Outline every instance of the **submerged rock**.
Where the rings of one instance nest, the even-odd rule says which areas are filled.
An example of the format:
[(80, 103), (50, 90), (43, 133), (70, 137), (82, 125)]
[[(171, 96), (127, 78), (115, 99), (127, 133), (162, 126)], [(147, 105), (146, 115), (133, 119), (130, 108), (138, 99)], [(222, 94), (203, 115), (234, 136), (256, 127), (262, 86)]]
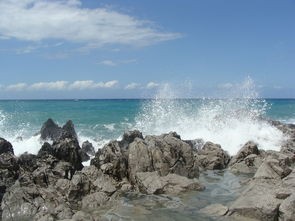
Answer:
[(136, 178), (135, 176), (137, 186), (142, 193), (151, 194), (178, 194), (182, 192), (185, 192), (189, 190), (203, 190), (204, 188), (199, 182), (197, 179), (189, 179), (183, 176), (182, 176), (175, 174), (169, 174), (165, 176), (160, 176), (158, 172), (154, 171), (155, 172), (140, 172), (136, 173)]
[(214, 217), (220, 217), (226, 215), (227, 211), (228, 213), (229, 208), (221, 204), (212, 204), (208, 206), (205, 206), (207, 207), (201, 209), (200, 212), (208, 215)]

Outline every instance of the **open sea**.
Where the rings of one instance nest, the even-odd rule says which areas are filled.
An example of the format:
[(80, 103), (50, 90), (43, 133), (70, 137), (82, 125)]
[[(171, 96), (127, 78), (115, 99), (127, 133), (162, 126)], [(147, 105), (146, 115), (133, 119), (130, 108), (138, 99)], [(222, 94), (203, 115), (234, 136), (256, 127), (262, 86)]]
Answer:
[(42, 144), (38, 134), (43, 123), (50, 117), (61, 126), (69, 119), (73, 121), (81, 143), (88, 140), (98, 149), (110, 140), (119, 139), (126, 130), (138, 129), (145, 134), (159, 134), (174, 131), (181, 135), (182, 139), (194, 139), (201, 138), (207, 141), (218, 143), (231, 154), (235, 154), (243, 144), (250, 140), (257, 142), (262, 149), (278, 149), (280, 143), (285, 139), (282, 133), (268, 123), (264, 118), (278, 120), (288, 123), (295, 123), (295, 99), (171, 99), (140, 99), (92, 100), (0, 100), (0, 136), (12, 142), (16, 155), (26, 152), (37, 153)]

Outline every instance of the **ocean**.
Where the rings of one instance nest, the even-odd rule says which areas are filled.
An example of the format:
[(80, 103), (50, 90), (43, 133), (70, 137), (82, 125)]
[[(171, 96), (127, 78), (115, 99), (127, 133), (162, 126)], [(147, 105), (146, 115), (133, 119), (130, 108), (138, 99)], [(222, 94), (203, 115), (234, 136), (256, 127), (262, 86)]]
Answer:
[(281, 132), (269, 124), (265, 119), (279, 120), (288, 123), (295, 123), (295, 99), (261, 99), (257, 98), (229, 99), (170, 99), (157, 98), (153, 99), (117, 99), (95, 100), (0, 100), (0, 136), (8, 140), (13, 144), (16, 155), (26, 152), (37, 153), (42, 144), (38, 133), (43, 123), (50, 117), (61, 126), (68, 120), (73, 120), (79, 139), (80, 144), (88, 139), (97, 150), (110, 140), (119, 139), (126, 130), (139, 129), (144, 135), (151, 134), (160, 134), (175, 131), (184, 139), (196, 139), (201, 138), (205, 141), (211, 141), (219, 144), (232, 155), (236, 153), (244, 143), (250, 140), (257, 142), (260, 148), (278, 150), (281, 142), (286, 139)]

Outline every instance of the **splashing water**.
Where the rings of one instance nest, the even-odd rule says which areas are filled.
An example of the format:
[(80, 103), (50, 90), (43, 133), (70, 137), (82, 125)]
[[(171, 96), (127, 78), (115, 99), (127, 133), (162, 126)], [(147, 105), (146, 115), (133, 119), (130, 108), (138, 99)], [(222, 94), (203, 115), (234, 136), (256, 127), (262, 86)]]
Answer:
[(155, 99), (150, 101), (143, 105), (142, 110), (136, 118), (136, 128), (140, 130), (145, 134), (159, 134), (174, 131), (181, 135), (182, 139), (194, 139), (201, 138), (205, 141), (210, 141), (219, 144), (232, 155), (236, 154), (243, 144), (251, 140), (259, 144), (259, 148), (267, 150), (269, 149), (276, 150), (280, 150), (280, 145), (284, 138), (282, 132), (277, 129), (261, 118), (269, 107), (265, 100), (259, 99), (252, 79), (248, 77), (242, 84), (237, 84), (228, 94), (227, 99), (204, 99), (198, 100), (190, 99), (184, 100), (176, 99), (172, 89), (166, 84), (159, 92)]

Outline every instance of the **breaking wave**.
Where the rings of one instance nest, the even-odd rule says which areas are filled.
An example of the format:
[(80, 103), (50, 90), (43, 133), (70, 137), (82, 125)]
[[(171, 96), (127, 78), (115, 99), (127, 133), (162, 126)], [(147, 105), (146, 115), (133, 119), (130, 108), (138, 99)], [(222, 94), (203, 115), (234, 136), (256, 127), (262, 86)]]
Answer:
[(281, 142), (285, 139), (282, 132), (268, 123), (263, 117), (266, 110), (270, 107), (265, 100), (259, 99), (254, 83), (250, 77), (243, 82), (234, 86), (224, 99), (194, 99), (180, 100), (175, 97), (173, 88), (168, 84), (164, 85), (157, 95), (154, 100), (149, 101), (143, 105), (142, 109), (136, 118), (136, 128), (140, 130), (145, 134), (160, 134), (175, 131), (181, 135), (182, 139), (195, 139), (199, 138), (219, 144), (232, 155), (236, 154), (243, 144), (250, 140), (259, 144), (259, 148), (267, 150), (279, 150)]

